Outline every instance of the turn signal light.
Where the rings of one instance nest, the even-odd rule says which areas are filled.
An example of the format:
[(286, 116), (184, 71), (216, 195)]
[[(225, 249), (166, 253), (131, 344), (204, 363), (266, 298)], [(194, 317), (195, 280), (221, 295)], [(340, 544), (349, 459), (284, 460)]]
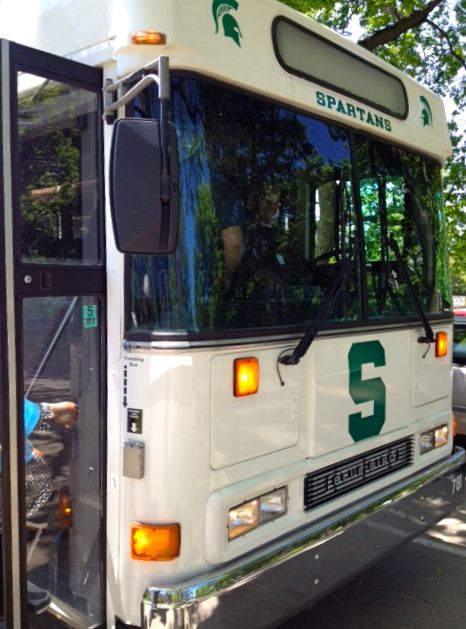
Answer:
[(142, 30), (131, 33), (130, 38), (132, 44), (141, 45), (166, 45), (166, 35), (162, 33), (151, 31)]
[(452, 427), (452, 436), (455, 437), (457, 436), (457, 420), (455, 416), (453, 416)]
[(257, 393), (259, 388), (259, 362), (257, 358), (251, 357), (245, 358), (235, 359), (234, 364), (234, 396), (237, 397), (249, 395)]
[(180, 526), (178, 523), (159, 525), (153, 525), (138, 523), (133, 523), (131, 527), (131, 557), (134, 559), (148, 561), (171, 561), (180, 555), (181, 534)]
[(446, 332), (442, 331), (436, 333), (435, 340), (435, 357), (443, 357), (447, 355), (448, 351), (448, 336)]
[(65, 487), (60, 490), (59, 498), (58, 521), (58, 525), (60, 529), (64, 529), (72, 527), (72, 499)]

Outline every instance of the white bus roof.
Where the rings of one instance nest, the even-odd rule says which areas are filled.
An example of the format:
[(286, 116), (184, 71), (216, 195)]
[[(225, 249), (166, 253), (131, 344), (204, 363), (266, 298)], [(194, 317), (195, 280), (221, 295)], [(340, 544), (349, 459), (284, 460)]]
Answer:
[[(3, 0), (0, 4), (0, 36), (36, 48), (94, 65), (106, 66), (114, 79), (136, 70), (162, 54), (169, 55), (171, 68), (193, 72), (264, 96), (421, 152), (443, 162), (452, 153), (443, 103), (439, 97), (365, 49), (275, 0), (117, 0), (22, 0), (20, 11), (16, 0)], [(279, 60), (272, 31), (280, 16), (299, 26), (302, 32), (314, 34), (316, 40), (325, 41), (349, 59), (350, 74), (359, 74), (359, 84), (364, 82), (363, 67), (367, 67), (367, 84), (371, 90), (372, 73), (384, 74), (402, 84), (407, 100), (406, 112), (403, 116), (395, 115), (349, 93), (308, 77), (292, 73)], [(130, 33), (145, 30), (155, 30), (166, 35), (166, 45), (130, 45)], [(305, 65), (313, 56), (294, 52)], [(374, 95), (381, 90), (379, 85), (373, 84)], [(335, 70), (339, 62), (337, 57), (332, 64)]]

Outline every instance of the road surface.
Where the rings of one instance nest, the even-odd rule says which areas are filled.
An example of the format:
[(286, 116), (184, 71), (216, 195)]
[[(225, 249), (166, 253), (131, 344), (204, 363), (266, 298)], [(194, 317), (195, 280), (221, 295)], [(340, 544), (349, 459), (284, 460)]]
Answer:
[(448, 518), (443, 520), (419, 538), (399, 549), (365, 572), (318, 603), (311, 609), (281, 625), (281, 629), (466, 629), (466, 502)]

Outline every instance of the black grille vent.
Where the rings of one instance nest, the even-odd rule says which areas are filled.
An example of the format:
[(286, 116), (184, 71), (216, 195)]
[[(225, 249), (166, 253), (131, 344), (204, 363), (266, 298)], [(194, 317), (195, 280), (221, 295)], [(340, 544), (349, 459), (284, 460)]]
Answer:
[(304, 485), (304, 506), (306, 510), (322, 504), (358, 487), (370, 482), (375, 479), (383, 477), (411, 464), (413, 459), (412, 444), (412, 438), (407, 438), (376, 449), (345, 461), (310, 474), (306, 475)]

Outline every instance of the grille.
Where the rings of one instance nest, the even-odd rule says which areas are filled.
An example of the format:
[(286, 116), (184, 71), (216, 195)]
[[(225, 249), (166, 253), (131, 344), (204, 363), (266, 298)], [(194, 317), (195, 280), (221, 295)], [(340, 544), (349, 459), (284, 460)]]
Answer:
[(411, 464), (413, 460), (412, 438), (407, 438), (373, 450), (362, 455), (344, 461), (310, 474), (306, 475), (304, 482), (304, 506), (305, 510), (315, 507), (379, 478), (383, 477)]

